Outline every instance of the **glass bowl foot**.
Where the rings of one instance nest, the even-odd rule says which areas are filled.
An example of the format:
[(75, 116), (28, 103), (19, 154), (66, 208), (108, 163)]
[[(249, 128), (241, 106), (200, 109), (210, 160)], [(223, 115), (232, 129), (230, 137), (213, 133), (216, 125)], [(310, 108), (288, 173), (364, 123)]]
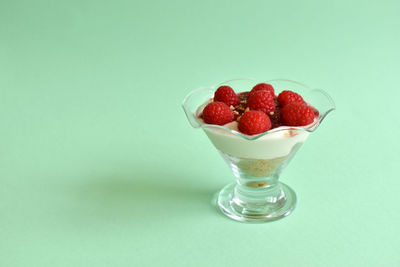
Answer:
[(277, 186), (274, 189), (274, 194), (268, 195), (271, 190), (269, 189), (254, 190), (253, 192), (248, 191), (244, 197), (243, 196), (242, 192), (238, 193), (237, 184), (233, 183), (226, 186), (218, 193), (217, 204), (220, 210), (227, 216), (236, 221), (254, 223), (262, 223), (277, 220), (287, 216), (294, 210), (296, 203), (296, 194), (290, 187), (285, 184), (279, 182)]

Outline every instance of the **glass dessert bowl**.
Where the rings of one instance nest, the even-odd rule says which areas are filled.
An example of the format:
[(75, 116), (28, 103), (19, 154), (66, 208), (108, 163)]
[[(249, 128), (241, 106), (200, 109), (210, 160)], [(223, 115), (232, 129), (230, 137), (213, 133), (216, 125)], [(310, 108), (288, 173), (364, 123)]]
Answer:
[(335, 109), (335, 104), (327, 93), (319, 89), (312, 89), (305, 85), (294, 81), (286, 80), (272, 80), (264, 82), (273, 86), (276, 94), (284, 90), (291, 90), (301, 94), (306, 102), (319, 111), (313, 122), (305, 126), (280, 126), (259, 134), (247, 135), (240, 132), (237, 127), (237, 122), (233, 122), (223, 125), (207, 124), (202, 120), (201, 115), (204, 108), (211, 100), (217, 88), (223, 84), (234, 88), (236, 92), (248, 91), (259, 82), (251, 79), (236, 79), (227, 81), (215, 86), (199, 88), (191, 92), (184, 100), (182, 105), (191, 126), (195, 128), (202, 128), (229, 166), (236, 178), (236, 182), (227, 185), (218, 193), (217, 204), (222, 213), (235, 220), (246, 222), (265, 222), (279, 219), (288, 215), (294, 210), (296, 203), (296, 194), (290, 187), (279, 181), (280, 174), (312, 132), (316, 130), (327, 115)]

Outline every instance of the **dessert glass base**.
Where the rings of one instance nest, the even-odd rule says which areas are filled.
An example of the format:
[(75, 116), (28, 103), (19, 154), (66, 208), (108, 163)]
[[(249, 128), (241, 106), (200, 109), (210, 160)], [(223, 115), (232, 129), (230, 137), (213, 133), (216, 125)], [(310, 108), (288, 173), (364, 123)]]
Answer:
[(243, 222), (259, 223), (277, 220), (291, 214), (296, 205), (296, 194), (290, 187), (283, 183), (279, 182), (277, 184), (271, 187), (263, 187), (259, 188), (249, 187), (243, 187), (235, 183), (231, 183), (225, 187), (218, 193), (217, 204), (220, 210), (227, 216), (235, 220)]
[[(269, 159), (242, 158), (231, 156), (219, 150), (221, 155), (228, 165), (236, 178), (236, 183), (229, 184), (220, 191), (217, 200), (217, 205), (224, 214), (233, 219), (244, 222), (266, 222), (276, 220), (287, 216), (294, 210), (296, 203), (296, 194), (290, 187), (283, 183), (279, 182), (279, 177), (282, 171), (289, 163), (301, 146), (303, 142), (299, 142), (293, 146), (288, 155)], [(307, 136), (307, 133), (300, 133), (303, 134)]]
[(288, 216), (294, 209), (296, 205), (296, 194), (290, 187), (283, 183), (279, 182), (281, 172), (289, 163), (298, 150), (312, 132), (316, 130), (327, 115), (335, 109), (334, 102), (327, 93), (319, 89), (312, 89), (303, 84), (294, 81), (284, 80), (275, 80), (265, 81), (274, 87), (276, 94), (284, 90), (293, 90), (303, 96), (304, 100), (319, 111), (313, 123), (304, 127), (282, 126), (257, 135), (246, 135), (226, 125), (222, 126), (203, 123), (201, 117), (202, 107), (211, 100), (216, 89), (221, 85), (229, 85), (238, 92), (248, 91), (259, 82), (249, 79), (236, 79), (210, 87), (203, 87), (193, 91), (183, 100), (183, 108), (190, 124), (195, 128), (202, 128), (228, 165), (236, 179), (236, 183), (229, 184), (220, 191), (217, 200), (217, 205), (224, 215), (238, 221), (256, 223), (272, 221)]

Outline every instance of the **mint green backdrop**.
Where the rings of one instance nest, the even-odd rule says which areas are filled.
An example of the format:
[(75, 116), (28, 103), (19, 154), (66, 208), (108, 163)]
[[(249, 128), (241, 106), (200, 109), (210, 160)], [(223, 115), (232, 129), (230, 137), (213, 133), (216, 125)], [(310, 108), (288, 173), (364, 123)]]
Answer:
[[(40, 1), (1, 0), (0, 5), (0, 267), (52, 266), (400, 266), (400, 209), (399, 152), (400, 122), (399, 117), (400, 25), (398, 1), (116, 1)], [(338, 107), (309, 139), (283, 174), (281, 180), (293, 187), (298, 196), (298, 206), (292, 215), (280, 221), (254, 225), (238, 223), (221, 216), (211, 204), (212, 196), (223, 186), (233, 180), (231, 173), (205, 135), (189, 126), (180, 105), (185, 95), (193, 89), (238, 77), (253, 77), (257, 79), (288, 78), (328, 90)]]

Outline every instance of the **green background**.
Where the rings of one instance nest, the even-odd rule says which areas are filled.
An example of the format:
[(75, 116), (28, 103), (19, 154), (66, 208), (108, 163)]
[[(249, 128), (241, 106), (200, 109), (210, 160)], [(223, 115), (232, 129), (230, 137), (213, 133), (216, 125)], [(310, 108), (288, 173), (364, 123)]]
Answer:
[[(400, 26), (399, 1), (216, 1), (9, 1), (1, 0), (0, 9), (0, 266), (342, 266), (400, 266), (399, 153), (400, 122), (399, 118)], [(211, 85), (237, 77), (253, 77), (259, 80), (287, 77), (328, 91), (338, 107), (308, 140), (282, 175), (282, 180), (294, 188), (298, 196), (298, 206), (293, 214), (282, 220), (266, 224), (242, 224), (223, 217), (210, 202), (214, 194), (234, 178), (204, 133), (189, 126), (180, 105), (186, 94), (197, 87)]]

